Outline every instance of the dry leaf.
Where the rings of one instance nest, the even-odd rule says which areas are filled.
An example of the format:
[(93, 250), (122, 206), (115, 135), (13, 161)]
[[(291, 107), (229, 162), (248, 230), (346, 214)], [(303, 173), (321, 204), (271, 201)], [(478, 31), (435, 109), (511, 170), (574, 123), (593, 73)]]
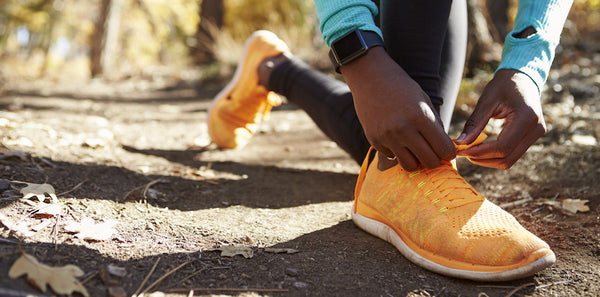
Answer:
[(69, 223), (64, 227), (67, 232), (77, 233), (76, 237), (84, 240), (103, 241), (111, 239), (116, 231), (114, 228), (117, 222), (113, 221), (108, 221), (96, 224), (94, 220), (90, 218), (83, 218), (80, 223), (74, 221)]
[(38, 184), (15, 181), (14, 182), (24, 183), (28, 185), (19, 191), (24, 195), (23, 198), (26, 199), (33, 197), (35, 197), (41, 202), (45, 202), (46, 198), (45, 194), (48, 194), (52, 200), (52, 203), (57, 203), (58, 201), (55, 191), (52, 185), (44, 183), (45, 184)]
[(561, 208), (572, 213), (582, 212), (586, 212), (590, 210), (589, 206), (585, 205), (590, 200), (572, 199), (565, 199), (561, 201)]
[(295, 249), (289, 248), (266, 248), (265, 247), (264, 252), (271, 253), (279, 254), (280, 253), (285, 253), (289, 254), (298, 253), (301, 251)]
[(215, 249), (216, 250), (220, 250), (221, 252), (221, 256), (228, 257), (232, 257), (236, 255), (241, 255), (246, 258), (252, 258), (254, 254), (252, 248), (247, 246), (225, 246)]
[(37, 232), (49, 226), (53, 222), (50, 220), (43, 220), (42, 222), (30, 228), (36, 232)]
[(0, 223), (2, 223), (5, 227), (14, 232), (20, 237), (29, 237), (34, 236), (35, 232), (30, 231), (28, 226), (23, 225), (23, 223), (18, 223), (16, 224), (10, 221), (10, 219), (4, 215), (5, 214), (0, 213)]
[(76, 266), (71, 264), (60, 267), (52, 267), (41, 263), (34, 257), (24, 253), (20, 258), (15, 261), (9, 271), (9, 277), (14, 279), (26, 274), (28, 282), (35, 287), (45, 293), (49, 284), (56, 294), (71, 294), (74, 292), (78, 292), (87, 297), (89, 296), (88, 292), (76, 277), (83, 276), (84, 272)]
[(40, 203), (34, 215), (37, 218), (50, 218), (62, 215), (62, 206), (55, 204)]

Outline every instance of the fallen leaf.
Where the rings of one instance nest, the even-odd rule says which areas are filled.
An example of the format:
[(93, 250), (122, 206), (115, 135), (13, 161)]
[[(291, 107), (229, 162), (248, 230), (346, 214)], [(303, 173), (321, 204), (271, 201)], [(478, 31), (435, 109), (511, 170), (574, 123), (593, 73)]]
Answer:
[(64, 227), (67, 232), (76, 233), (76, 237), (85, 240), (100, 241), (104, 241), (112, 238), (112, 237), (116, 231), (114, 228), (117, 222), (113, 221), (108, 221), (100, 223), (95, 223), (94, 219), (89, 218), (85, 218), (78, 222), (73, 221), (69, 223)]
[(52, 200), (52, 203), (57, 203), (58, 201), (55, 191), (52, 185), (44, 183), (44, 184), (27, 183), (27, 182), (14, 181), (12, 182), (24, 183), (28, 185), (19, 191), (24, 195), (23, 198), (26, 199), (33, 197), (35, 197), (41, 202), (45, 202), (46, 198), (45, 194), (48, 194)]
[(289, 248), (266, 248), (265, 247), (264, 252), (271, 253), (279, 254), (280, 253), (285, 253), (289, 254), (298, 253), (301, 251), (295, 249)]
[(561, 201), (561, 208), (572, 213), (582, 212), (586, 212), (590, 210), (589, 206), (585, 205), (590, 200), (572, 199), (565, 199)]
[(5, 227), (14, 232), (20, 237), (29, 237), (34, 236), (35, 232), (30, 231), (28, 226), (23, 225), (23, 223), (14, 223), (7, 217), (4, 214), (0, 213), (0, 223), (2, 223)]
[(20, 258), (15, 261), (9, 271), (9, 277), (14, 279), (26, 274), (28, 282), (35, 287), (45, 293), (48, 285), (58, 294), (62, 294), (66, 295), (74, 292), (78, 292), (87, 297), (89, 296), (88, 292), (76, 277), (84, 276), (84, 272), (76, 266), (71, 264), (60, 267), (52, 267), (41, 263), (34, 257), (24, 253)]
[(50, 218), (62, 215), (62, 206), (61, 206), (57, 204), (49, 204), (41, 202), (37, 209), (34, 215), (37, 218)]
[(42, 222), (30, 228), (36, 232), (37, 232), (47, 227), (51, 224), (52, 224), (52, 220), (43, 220)]
[(225, 246), (215, 249), (221, 251), (221, 256), (228, 257), (233, 257), (237, 255), (241, 255), (246, 258), (252, 258), (254, 254), (252, 253), (254, 253), (251, 247), (245, 246), (235, 246), (231, 245), (233, 246)]

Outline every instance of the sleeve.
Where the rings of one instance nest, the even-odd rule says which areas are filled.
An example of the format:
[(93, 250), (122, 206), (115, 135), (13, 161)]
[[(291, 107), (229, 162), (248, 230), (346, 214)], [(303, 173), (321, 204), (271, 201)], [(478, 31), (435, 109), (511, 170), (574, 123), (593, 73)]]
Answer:
[(378, 12), (377, 6), (370, 0), (351, 1), (349, 0), (314, 0), (315, 5), (320, 23), (320, 31), (325, 42), (330, 46), (332, 42), (346, 33), (354, 29), (377, 32), (383, 39), (381, 31), (375, 24), (374, 17)]
[[(513, 31), (507, 35), (502, 53), (502, 59), (498, 69), (516, 69), (528, 75), (536, 84), (540, 92), (549, 72), (555, 53), (555, 49), (559, 42), (561, 33), (573, 0), (520, 0)], [(514, 36), (529, 27), (533, 27), (536, 31), (536, 33), (526, 38), (518, 38)]]

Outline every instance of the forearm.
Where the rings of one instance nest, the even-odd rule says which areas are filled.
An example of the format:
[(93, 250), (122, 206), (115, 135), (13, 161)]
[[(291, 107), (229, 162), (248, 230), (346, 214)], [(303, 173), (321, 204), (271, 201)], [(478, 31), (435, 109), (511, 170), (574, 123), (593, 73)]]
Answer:
[[(561, 32), (565, 22), (573, 0), (544, 0), (540, 1), (530, 0), (520, 0), (519, 7), (513, 31), (506, 37), (502, 55), (502, 61), (497, 69), (516, 69), (528, 75), (536, 84), (540, 92), (549, 72), (555, 53), (555, 49), (559, 42)], [(519, 35), (530, 28), (533, 28), (535, 33), (531, 35), (525, 34)]]

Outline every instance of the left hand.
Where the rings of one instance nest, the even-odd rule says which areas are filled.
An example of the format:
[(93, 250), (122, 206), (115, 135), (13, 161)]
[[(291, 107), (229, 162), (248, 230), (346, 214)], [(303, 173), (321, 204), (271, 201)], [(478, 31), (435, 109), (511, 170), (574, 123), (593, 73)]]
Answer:
[(495, 141), (483, 143), (461, 151), (457, 155), (468, 157), (472, 163), (483, 166), (501, 169), (508, 169), (524, 154), (529, 147), (545, 134), (546, 128), (542, 112), (541, 101), (537, 86), (530, 77), (519, 71), (511, 69), (500, 69), (485, 88), (472, 114), (466, 123), (462, 135), (456, 140), (457, 144), (468, 144), (474, 141), (485, 127), (491, 118), (500, 119), (505, 119), (504, 127)]

